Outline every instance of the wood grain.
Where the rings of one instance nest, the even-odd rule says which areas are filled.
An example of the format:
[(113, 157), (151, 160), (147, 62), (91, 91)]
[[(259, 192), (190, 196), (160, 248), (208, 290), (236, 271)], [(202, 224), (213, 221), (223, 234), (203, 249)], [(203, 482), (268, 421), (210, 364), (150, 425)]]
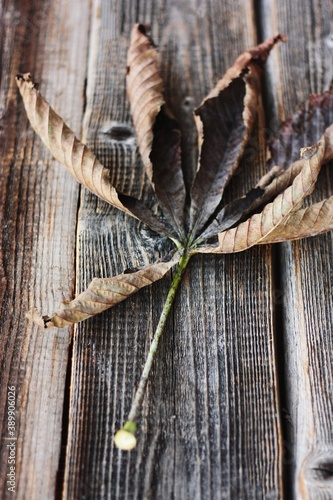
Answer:
[[(271, 256), (269, 248), (252, 250), (240, 256), (214, 257), (195, 257), (189, 267), (167, 326), (154, 368), (143, 410), (137, 448), (129, 454), (113, 448), (113, 433), (125, 421), (151, 338), (166, 296), (170, 279), (157, 283), (109, 311), (78, 326), (74, 335), (70, 407), (70, 417), (64, 490), (64, 498), (280, 498), (282, 493), (279, 415), (273, 330)], [(152, 25), (152, 34), (161, 52), (161, 73), (166, 83), (166, 96), (185, 130), (188, 125), (185, 102), (198, 104), (240, 52), (256, 42), (254, 13), (247, 2), (201, 2), (199, 8), (195, 2), (109, 2), (95, 0), (93, 13), (88, 74), (85, 136), (89, 145), (105, 165), (119, 161), (119, 173), (114, 181), (120, 187), (151, 200), (133, 139), (129, 110), (125, 97), (125, 65), (129, 36), (133, 23), (138, 21)], [(167, 251), (165, 240), (153, 238), (151, 232), (84, 191), (81, 201), (78, 228), (77, 290), (81, 291), (94, 276), (108, 276), (122, 272), (124, 268), (148, 262)], [(262, 173), (263, 162), (253, 164), (258, 170), (255, 174), (250, 165), (262, 138), (262, 125), (258, 137), (254, 137), (240, 171), (247, 174), (241, 184), (231, 183), (228, 196), (239, 195), (252, 186)], [(189, 149), (190, 141), (183, 144)]]
[(59, 0), (39, 2), (1, 2), (1, 44), (2, 48), (0, 108), (2, 117), (0, 135), (1, 149), (0, 200), (0, 306), (1, 310), (0, 327), (1, 385), (0, 389), (1, 455), (1, 498), (9, 498), (13, 495), (8, 489), (7, 479), (8, 465), (7, 387), (15, 385), (16, 391), (16, 498), (52, 499), (55, 492), (61, 442), (63, 406), (70, 334), (68, 330), (45, 334), (26, 320), (25, 315), (29, 308), (35, 307), (44, 312), (72, 293), (74, 274), (75, 231), (79, 190), (77, 185), (63, 169), (51, 159), (29, 125), (15, 86), (15, 74), (29, 70), (41, 84), (46, 95), (62, 115), (68, 119), (76, 131), (80, 134), (83, 106), (83, 95), (88, 39), (89, 2), (84, 0), (78, 9), (69, 7), (67, 2)]
[[(2, 52), (0, 98), (1, 127), (0, 220), (0, 346), (1, 498), (7, 498), (7, 386), (17, 386), (17, 498), (61, 498), (271, 498), (333, 498), (333, 405), (332, 234), (280, 246), (275, 270), (270, 247), (256, 248), (239, 255), (194, 257), (190, 263), (165, 332), (144, 405), (136, 451), (127, 454), (113, 448), (113, 432), (124, 423), (171, 277), (142, 291), (117, 307), (78, 326), (74, 333), (72, 363), (68, 365), (69, 330), (45, 333), (26, 322), (25, 311), (35, 306), (45, 314), (73, 295), (76, 258), (76, 292), (82, 291), (94, 276), (110, 276), (152, 261), (170, 250), (170, 244), (139, 223), (83, 190), (79, 201), (79, 188), (62, 167), (51, 159), (29, 126), (15, 86), (15, 73), (31, 70), (49, 101), (80, 137), (84, 105), (83, 136), (103, 163), (119, 165), (113, 181), (121, 190), (142, 197), (157, 211), (138, 156), (125, 88), (126, 54), (133, 22), (151, 23), (153, 38), (159, 47), (161, 73), (166, 83), (166, 95), (184, 131), (183, 146), (187, 153), (186, 180), (191, 180), (193, 134), (189, 109), (197, 106), (241, 51), (280, 30), (288, 36), (288, 43), (273, 51), (266, 76), (266, 126), (261, 119), (246, 152), (246, 158), (226, 192), (227, 201), (246, 192), (263, 174), (264, 160), (258, 147), (309, 92), (320, 92), (333, 84), (332, 7), (330, 0), (293, 1), (279, 0), (253, 2), (187, 1), (128, 2), (99, 0), (87, 1), (70, 3), (60, 0), (12, 2), (1, 0), (0, 41)], [(322, 171), (313, 200), (332, 195), (332, 165)], [(63, 448), (64, 478), (59, 456), (67, 433), (67, 449)], [(64, 403), (70, 385), (69, 415)], [(278, 376), (282, 403), (279, 407)], [(284, 416), (283, 435), (280, 413)], [(71, 377), (66, 386), (66, 371)]]
[[(291, 494), (296, 498), (332, 499), (333, 483), (333, 395), (332, 391), (333, 369), (333, 263), (332, 232), (310, 239), (281, 246), (280, 260), (282, 272), (281, 293), (283, 300), (283, 329), (285, 356), (285, 410), (289, 415), (286, 425), (288, 432), (287, 448), (289, 465), (291, 469)], [(331, 1), (291, 2), (278, 0), (264, 3), (263, 20), (265, 35), (281, 30), (288, 36), (288, 43), (276, 53), (276, 58), (269, 68), (268, 79), (272, 89), (271, 100), (279, 117), (287, 116), (294, 110), (298, 101), (303, 100), (310, 92), (321, 92), (328, 89), (332, 83), (333, 73), (333, 55), (332, 36), (333, 10)], [(332, 165), (324, 168), (311, 200), (317, 201), (332, 195), (333, 183)]]

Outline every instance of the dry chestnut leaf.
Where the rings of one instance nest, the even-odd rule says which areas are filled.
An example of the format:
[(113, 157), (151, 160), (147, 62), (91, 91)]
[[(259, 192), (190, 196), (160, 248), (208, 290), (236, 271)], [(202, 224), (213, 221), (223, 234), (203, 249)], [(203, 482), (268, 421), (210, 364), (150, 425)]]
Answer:
[[(105, 169), (89, 149), (80, 142), (44, 99), (28, 74), (17, 75), (17, 82), (31, 124), (56, 159), (64, 164), (77, 180), (105, 201), (139, 219), (157, 233), (168, 237), (175, 245), (174, 255), (140, 269), (110, 278), (94, 279), (88, 288), (73, 300), (65, 303), (52, 315), (43, 317), (44, 327), (61, 327), (84, 320), (120, 302), (141, 288), (162, 278), (173, 265), (177, 267), (152, 343), (127, 422), (114, 438), (118, 447), (129, 450), (136, 445), (135, 432), (149, 374), (162, 331), (183, 273), (191, 256), (197, 253), (226, 253), (243, 251), (254, 245), (304, 238), (333, 229), (333, 197), (305, 208), (301, 207), (303, 201), (314, 189), (321, 166), (333, 157), (333, 92), (310, 97), (289, 120), (282, 125), (275, 140), (269, 146), (268, 172), (246, 196), (226, 204), (223, 201), (224, 190), (238, 166), (254, 125), (260, 100), (260, 81), (265, 62), (271, 50), (277, 42), (286, 40), (283, 35), (278, 35), (243, 53), (194, 112), (194, 121), (197, 127), (198, 165), (192, 163), (196, 153), (184, 160), (181, 149), (181, 127), (163, 99), (163, 82), (158, 70), (158, 53), (144, 25), (138, 24), (133, 27), (127, 63), (127, 90), (139, 149), (146, 172), (164, 216), (160, 219), (141, 201), (118, 191), (111, 182), (113, 172)], [(41, 323), (41, 317), (33, 313), (32, 318)]]

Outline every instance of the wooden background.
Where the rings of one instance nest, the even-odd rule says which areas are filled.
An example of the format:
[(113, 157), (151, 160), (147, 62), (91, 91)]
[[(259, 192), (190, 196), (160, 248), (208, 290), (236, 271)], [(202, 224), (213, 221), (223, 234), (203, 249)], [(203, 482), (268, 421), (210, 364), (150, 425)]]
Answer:
[[(141, 224), (105, 204), (79, 186), (64, 169), (51, 158), (29, 125), (15, 85), (15, 73), (31, 71), (49, 102), (79, 136), (83, 137), (105, 165), (116, 162), (123, 168), (115, 182), (128, 192), (148, 196), (133, 133), (125, 89), (125, 65), (130, 32), (134, 22), (149, 23), (162, 56), (160, 69), (166, 83), (166, 95), (180, 118), (186, 121), (184, 102), (190, 96), (195, 107), (241, 51), (280, 30), (289, 40), (273, 50), (264, 81), (265, 124), (260, 120), (252, 151), (228, 189), (228, 197), (239, 195), (255, 183), (264, 170), (264, 159), (258, 147), (307, 94), (330, 88), (333, 75), (333, 8), (331, 0), (164, 0), (133, 2), (126, 0), (0, 0), (1, 85), (0, 90), (0, 309), (0, 352), (1, 498), (12, 498), (6, 483), (8, 470), (7, 386), (16, 386), (16, 497), (20, 499), (278, 499), (333, 499), (333, 246), (331, 233), (296, 243), (255, 248), (238, 255), (193, 257), (180, 289), (155, 364), (143, 410), (137, 448), (129, 454), (113, 448), (112, 435), (126, 417), (152, 335), (167, 292), (170, 277), (148, 288), (103, 314), (80, 325), (74, 330), (42, 330), (28, 322), (24, 314), (34, 306), (45, 314), (53, 311), (61, 301), (86, 287), (93, 276), (109, 276), (151, 261), (166, 251), (166, 242), (155, 238)], [(333, 194), (332, 168), (324, 168), (314, 200)]]

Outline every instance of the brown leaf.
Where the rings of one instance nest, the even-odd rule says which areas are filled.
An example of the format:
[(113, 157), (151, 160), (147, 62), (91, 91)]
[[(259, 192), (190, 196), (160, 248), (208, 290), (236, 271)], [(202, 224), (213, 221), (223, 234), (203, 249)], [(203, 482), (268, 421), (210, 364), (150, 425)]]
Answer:
[[(195, 113), (201, 119), (203, 126), (203, 141), (199, 161), (200, 165), (191, 191), (190, 227), (194, 236), (198, 235), (207, 221), (213, 214), (221, 200), (225, 187), (236, 169), (251, 131), (257, 112), (260, 84), (261, 69), (275, 43), (285, 38), (281, 35), (268, 39), (263, 43), (241, 55), (205, 99)], [(199, 127), (199, 137), (202, 135)]]
[(249, 191), (246, 195), (238, 199), (232, 201), (223, 207), (209, 226), (204, 231), (200, 236), (200, 241), (203, 241), (217, 235), (220, 232), (227, 230), (238, 222), (251, 212), (257, 201), (263, 196), (264, 190), (260, 187), (255, 187)]
[(139, 219), (151, 228), (152, 230), (161, 235), (167, 236), (170, 239), (178, 246), (178, 239), (177, 232), (173, 230), (172, 226), (170, 227), (159, 220), (147, 206), (144, 203), (137, 199), (133, 197), (128, 196), (118, 192), (118, 196), (121, 203), (133, 214)]
[[(140, 219), (157, 232), (168, 236), (184, 253), (175, 277), (179, 280), (191, 253), (226, 253), (242, 251), (254, 245), (302, 238), (333, 229), (333, 197), (304, 209), (300, 209), (303, 199), (313, 191), (322, 163), (333, 157), (333, 92), (312, 96), (298, 112), (283, 124), (271, 146), (270, 170), (247, 195), (220, 208), (224, 189), (237, 167), (255, 120), (260, 91), (261, 71), (271, 49), (283, 36), (279, 35), (242, 54), (195, 111), (196, 133), (190, 133), (187, 143), (181, 137), (180, 126), (166, 106), (162, 95), (163, 83), (158, 71), (157, 59), (158, 55), (145, 26), (137, 24), (133, 29), (128, 56), (127, 88), (140, 151), (147, 174), (154, 188), (165, 217), (166, 222), (159, 221), (141, 201), (117, 192), (111, 184), (108, 172), (88, 149), (78, 141), (70, 130), (48, 105), (27, 75), (19, 76), (18, 83), (31, 123), (56, 158), (65, 164), (75, 177), (92, 191), (113, 205)], [(179, 259), (176, 255), (172, 261), (158, 263), (111, 278), (94, 279), (86, 291), (70, 302), (66, 303), (50, 317), (43, 317), (44, 325), (61, 327), (86, 319), (124, 300), (138, 290), (163, 277)], [(200, 242), (218, 234), (219, 244), (195, 248)], [(199, 144), (199, 164), (195, 177), (191, 170), (198, 151), (193, 145), (196, 139)], [(306, 140), (315, 145), (301, 149), (301, 159), (296, 159), (295, 152)], [(190, 230), (188, 235), (183, 213), (190, 212)], [(190, 156), (187, 160), (181, 159), (181, 142)], [(191, 200), (185, 207), (192, 179)], [(250, 214), (268, 202), (260, 213)], [(186, 174), (186, 189), (184, 181), (183, 167)], [(187, 116), (187, 123), (194, 124)]]
[(151, 150), (154, 137), (153, 128), (156, 118), (165, 102), (162, 94), (163, 88), (163, 82), (158, 71), (158, 54), (151, 40), (147, 34), (147, 27), (141, 24), (136, 24), (133, 28), (131, 35), (130, 47), (128, 52), (127, 61), (127, 92), (131, 107), (131, 113), (135, 128), (141, 157), (149, 179), (152, 180), (153, 175), (150, 157)]
[(127, 87), (128, 96), (131, 106), (131, 113), (136, 131), (139, 148), (144, 166), (158, 198), (165, 216), (169, 223), (173, 225), (180, 238), (184, 239), (184, 210), (186, 193), (181, 164), (181, 137), (179, 125), (170, 112), (166, 107), (162, 92), (163, 88), (163, 83), (158, 71), (158, 54), (151, 39), (147, 34), (148, 27), (137, 23), (132, 30), (130, 47), (128, 52)]
[[(258, 182), (257, 186), (264, 188), (262, 195), (255, 200), (250, 210), (254, 210), (258, 207), (272, 200), (276, 196), (284, 191), (289, 186), (290, 186), (295, 178), (301, 171), (304, 166), (304, 159), (299, 159), (294, 162), (285, 170), (276, 165)], [(322, 163), (325, 163), (329, 161), (333, 158), (333, 124), (325, 130), (324, 134), (320, 137), (319, 142), (321, 142), (325, 145)]]
[(181, 240), (184, 240), (185, 234), (184, 214), (186, 193), (181, 164), (181, 135), (176, 121), (165, 113), (166, 112), (162, 109), (157, 117), (153, 128), (154, 138), (150, 157), (153, 165), (153, 186), (164, 214), (167, 220), (174, 228)]
[[(268, 168), (274, 165), (278, 165), (284, 169), (286, 169), (293, 163), (299, 159), (299, 150), (307, 144), (313, 144), (320, 141), (324, 130), (328, 129), (333, 123), (333, 89), (322, 94), (309, 96), (298, 108), (296, 112), (281, 125), (274, 138), (268, 145), (269, 149), (268, 159)], [(332, 158), (332, 149), (333, 139), (331, 134), (331, 142), (327, 141), (325, 156), (325, 162)]]
[(92, 192), (110, 204), (141, 220), (154, 230), (166, 235), (171, 234), (162, 222), (158, 221), (151, 211), (141, 203), (133, 204), (133, 198), (123, 195), (121, 202), (116, 189), (110, 184), (110, 172), (102, 165), (91, 151), (75, 137), (75, 135), (49, 105), (32, 81), (30, 74), (16, 76), (17, 85), (23, 98), (26, 111), (31, 124), (55, 159), (64, 164), (75, 178)]
[(194, 100), (191, 96), (186, 96), (178, 109), (174, 111), (180, 124), (182, 137), (181, 138), (182, 166), (184, 181), (186, 189), (186, 203), (189, 204), (191, 190), (196, 173), (198, 162), (198, 154), (201, 147), (200, 143), (201, 139), (196, 121), (197, 120), (201, 122), (199, 118), (194, 113)]
[(333, 124), (325, 130), (325, 140), (326, 144), (325, 155), (324, 161), (326, 162), (331, 160), (332, 158), (333, 160)]
[(274, 201), (265, 206), (262, 212), (254, 215), (244, 222), (233, 228), (219, 234), (219, 245), (213, 250), (211, 246), (199, 250), (200, 252), (225, 253), (239, 252), (259, 243), (281, 225), (291, 213), (299, 208), (305, 197), (309, 195), (313, 191), (321, 166), (324, 157), (325, 147), (325, 140), (323, 135), (321, 142), (302, 150), (302, 157), (304, 165), (300, 172), (295, 178), (292, 184), (282, 193), (275, 198)]
[(31, 124), (46, 146), (51, 152), (55, 159), (64, 164), (76, 179), (94, 193), (104, 200), (120, 209), (130, 213), (120, 202), (116, 191), (109, 181), (109, 172), (102, 165), (91, 151), (76, 138), (74, 134), (48, 104), (32, 81), (30, 74), (17, 75), (16, 81), (24, 102), (27, 114)]
[[(81, 321), (100, 313), (124, 300), (142, 288), (147, 286), (162, 278), (180, 259), (175, 258), (167, 262), (160, 262), (147, 266), (139, 271), (131, 272), (127, 271), (124, 273), (111, 278), (94, 278), (87, 289), (76, 297), (74, 300), (62, 304), (61, 308), (49, 317), (43, 317), (45, 328), (57, 327), (61, 328)], [(36, 315), (32, 318), (36, 321)]]
[[(284, 191), (287, 187), (291, 185), (296, 176), (300, 173), (304, 165), (304, 160), (300, 159), (293, 163), (285, 170), (276, 165), (266, 174), (261, 178), (256, 187), (252, 189), (243, 197), (233, 201), (223, 207), (211, 224), (204, 232), (201, 236), (201, 240), (210, 238), (219, 232), (224, 231), (255, 210), (259, 207), (269, 202), (276, 196)], [(325, 130), (320, 140), (325, 142), (325, 147), (323, 163), (330, 161), (333, 157), (333, 124)]]
[(322, 140), (323, 130), (325, 138), (325, 149), (323, 163), (330, 161), (333, 157), (333, 89), (322, 94), (311, 95), (298, 107), (297, 111), (280, 126), (274, 139), (268, 144), (268, 155), (267, 168), (278, 168), (286, 172), (281, 171), (266, 187), (261, 203), (265, 203), (288, 187), (301, 170), (303, 166), (303, 161), (299, 159), (299, 150), (307, 144), (312, 144)]
[[(289, 186), (290, 186), (295, 178), (300, 172), (304, 166), (304, 159), (299, 159), (294, 162), (285, 170), (276, 164), (270, 171), (261, 178), (256, 186), (263, 189), (261, 196), (260, 196), (255, 199), (250, 210), (254, 210), (258, 207), (272, 200), (276, 196), (284, 191)], [(333, 157), (333, 150), (332, 146), (333, 142), (333, 125), (332, 125), (326, 129), (323, 135), (318, 141), (325, 144), (324, 156), (322, 162), (323, 163), (330, 161)]]
[(256, 187), (251, 190), (242, 198), (233, 201), (220, 210), (213, 221), (200, 237), (206, 239), (215, 235), (219, 232), (224, 231), (261, 206), (269, 202), (288, 187), (301, 170), (304, 164), (303, 160), (299, 158), (299, 149), (305, 145), (306, 138), (313, 138), (308, 143), (322, 140), (321, 133), (327, 127), (324, 133), (325, 138), (325, 149), (323, 163), (330, 161), (333, 157), (333, 109), (333, 91), (328, 91), (323, 94), (310, 96), (299, 108), (295, 114), (281, 125), (275, 139), (270, 141), (267, 166), (270, 170), (261, 178)]
[(276, 229), (261, 241), (260, 244), (266, 244), (299, 239), (314, 236), (329, 231), (333, 230), (333, 196), (329, 197), (329, 198), (293, 213)]

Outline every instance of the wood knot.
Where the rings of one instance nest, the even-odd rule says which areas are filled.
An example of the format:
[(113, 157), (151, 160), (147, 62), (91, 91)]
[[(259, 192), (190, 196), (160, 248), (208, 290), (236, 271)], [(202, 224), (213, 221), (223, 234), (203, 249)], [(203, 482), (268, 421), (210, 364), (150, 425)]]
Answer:
[(314, 473), (314, 474), (318, 480), (327, 481), (333, 481), (333, 460), (329, 460), (331, 461), (322, 461), (318, 462), (315, 466), (311, 468), (312, 473)]
[(102, 134), (112, 141), (126, 143), (132, 143), (135, 139), (134, 131), (130, 126), (125, 123), (117, 122), (109, 122), (102, 127), (101, 132)]
[(329, 483), (330, 487), (333, 483), (333, 452), (329, 453), (323, 452), (312, 456), (307, 462), (305, 476), (305, 480), (316, 483), (321, 483), (328, 486)]

